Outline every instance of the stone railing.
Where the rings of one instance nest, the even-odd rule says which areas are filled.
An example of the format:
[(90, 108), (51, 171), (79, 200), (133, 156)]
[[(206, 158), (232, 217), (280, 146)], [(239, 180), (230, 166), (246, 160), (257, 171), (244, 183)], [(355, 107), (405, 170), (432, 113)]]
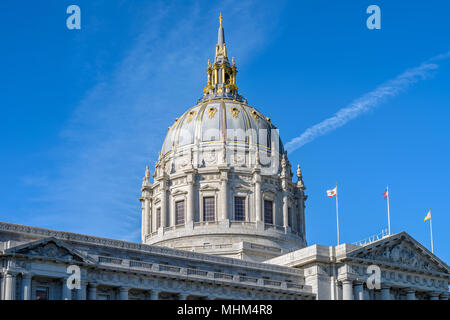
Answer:
[(98, 262), (101, 263), (113, 264), (120, 265), (122, 264), (122, 259), (118, 258), (102, 256), (99, 256), (98, 258)]

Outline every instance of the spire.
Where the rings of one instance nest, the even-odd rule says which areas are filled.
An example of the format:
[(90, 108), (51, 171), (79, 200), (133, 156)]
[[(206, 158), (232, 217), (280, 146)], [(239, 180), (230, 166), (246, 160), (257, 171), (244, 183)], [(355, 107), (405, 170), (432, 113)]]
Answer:
[(237, 89), (236, 80), (237, 68), (233, 57), (231, 65), (228, 59), (223, 26), (223, 17), (220, 12), (219, 19), (218, 39), (217, 41), (214, 62), (212, 65), (208, 59), (207, 78), (207, 84), (203, 90), (203, 97), (198, 101), (205, 101), (215, 99), (220, 99), (227, 98), (244, 102), (246, 102), (244, 98), (238, 94)]
[(224, 47), (223, 46), (225, 42), (224, 31), (222, 21), (223, 23), (223, 18), (221, 12), (219, 18), (220, 24), (218, 32), (218, 43), (217, 43), (220, 47)]

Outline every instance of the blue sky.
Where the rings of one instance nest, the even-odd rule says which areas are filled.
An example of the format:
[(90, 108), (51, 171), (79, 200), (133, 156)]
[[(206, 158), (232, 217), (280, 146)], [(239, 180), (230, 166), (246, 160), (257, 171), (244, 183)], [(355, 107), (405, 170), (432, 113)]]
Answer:
[[(0, 8), (1, 29), (0, 126), (0, 220), (134, 241), (140, 238), (140, 186), (146, 163), (153, 167), (169, 125), (198, 99), (206, 82), (207, 58), (213, 58), (217, 33), (219, 11), (223, 13), (228, 54), (235, 57), (239, 72), (237, 81), (242, 95), (276, 124), (285, 144), (397, 76), (450, 50), (449, 27), (446, 23), (450, 5), (444, 1), (219, 1), (49, 1), (35, 3), (1, 1)], [(355, 242), (387, 228), (386, 203), (381, 194), (389, 183), (391, 198), (391, 224), (393, 232), (406, 231), (430, 249), (429, 224), (422, 221), (430, 207), (432, 212), (435, 253), (447, 263), (450, 259), (449, 225), (450, 213), (450, 131), (447, 126), (450, 113), (450, 59), (441, 59), (428, 71), (394, 96), (384, 99), (344, 125), (317, 138), (288, 154), (292, 165), (301, 164), (308, 195), (306, 217), (307, 243), (336, 244), (335, 201), (326, 197), (325, 191), (338, 183), (341, 241)], [(67, 30), (66, 25), (66, 7), (71, 4), (80, 5), (82, 15), (81, 30)], [(372, 3), (381, 7), (381, 30), (367, 30), (365, 10)]]

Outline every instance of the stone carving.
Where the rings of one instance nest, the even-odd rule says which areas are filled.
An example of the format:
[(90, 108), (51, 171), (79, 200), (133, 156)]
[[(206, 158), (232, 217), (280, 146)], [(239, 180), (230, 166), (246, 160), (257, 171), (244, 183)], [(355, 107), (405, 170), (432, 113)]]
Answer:
[(72, 259), (75, 257), (66, 249), (58, 246), (54, 243), (53, 242), (49, 242), (49, 243), (32, 248), (23, 250), (19, 253), (25, 253), (31, 255), (39, 256), (43, 256), (51, 258), (68, 259)]
[(429, 260), (419, 254), (419, 252), (409, 245), (405, 244), (404, 242), (400, 242), (387, 246), (375, 249), (368, 252), (367, 251), (363, 251), (358, 254), (358, 256), (367, 259), (377, 260), (380, 261), (384, 261), (401, 265), (411, 268), (418, 269), (426, 271), (431, 271), (440, 272), (440, 270), (433, 265)]

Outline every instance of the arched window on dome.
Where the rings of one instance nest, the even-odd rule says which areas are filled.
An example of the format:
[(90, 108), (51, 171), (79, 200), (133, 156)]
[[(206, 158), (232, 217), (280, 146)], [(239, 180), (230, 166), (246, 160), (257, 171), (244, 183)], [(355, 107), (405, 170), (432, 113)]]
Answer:
[(204, 197), (203, 200), (203, 221), (215, 221), (215, 198), (213, 197)]
[(183, 200), (179, 201), (178, 200), (175, 204), (175, 224), (177, 225), (181, 225), (185, 223), (185, 201)]
[(245, 197), (241, 196), (236, 196), (234, 199), (234, 220), (237, 221), (245, 221)]

